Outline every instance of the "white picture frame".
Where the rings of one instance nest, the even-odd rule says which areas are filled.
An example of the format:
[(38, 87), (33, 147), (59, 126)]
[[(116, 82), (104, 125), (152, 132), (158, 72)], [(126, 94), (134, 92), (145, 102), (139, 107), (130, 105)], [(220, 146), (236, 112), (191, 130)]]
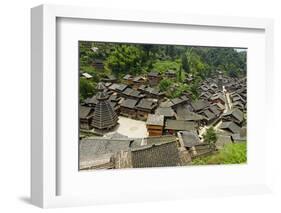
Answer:
[[(141, 11), (127, 11), (108, 9), (67, 6), (42, 5), (31, 9), (31, 21), (32, 27), (31, 34), (32, 74), (31, 79), (32, 83), (31, 92), (32, 101), (31, 106), (31, 132), (31, 199), (32, 203), (43, 208), (65, 206), (88, 205), (102, 203), (127, 202), (136, 202), (144, 200), (154, 200), (173, 199), (204, 196), (213, 196), (236, 195), (271, 192), (271, 172), (270, 160), (266, 161), (264, 166), (260, 168), (256, 168), (257, 173), (265, 173), (266, 178), (263, 178), (259, 183), (249, 184), (249, 182), (242, 183), (224, 184), (209, 187), (196, 185), (183, 187), (182, 189), (168, 184), (167, 189), (163, 190), (155, 188), (150, 197), (143, 192), (124, 191), (119, 193), (131, 192), (131, 194), (127, 196), (115, 192), (108, 196), (104, 195), (58, 195), (58, 175), (60, 168), (57, 161), (59, 157), (57, 142), (57, 109), (58, 105), (57, 96), (57, 88), (60, 83), (57, 78), (57, 22), (58, 18), (71, 19), (113, 21), (117, 21), (121, 26), (123, 22), (143, 23), (143, 25), (152, 23), (156, 26), (161, 25), (170, 27), (175, 26), (197, 26), (209, 28), (224, 28), (229, 30), (236, 29), (250, 29), (263, 31), (265, 46), (264, 69), (265, 79), (263, 79), (265, 84), (264, 91), (265, 103), (269, 105), (275, 103), (269, 92), (273, 87), (272, 83), (273, 73), (273, 21), (269, 19), (246, 18), (236, 17), (223, 17), (196, 15), (181, 14)], [(173, 169), (168, 172), (183, 173), (182, 169)], [(160, 170), (149, 170), (154, 174), (161, 173)], [(135, 173), (139, 176), (141, 172), (131, 171), (131, 174)], [(107, 179), (114, 178), (107, 174), (100, 174), (107, 176)], [(264, 157), (269, 160), (269, 153), (267, 152)], [(267, 122), (270, 117), (264, 117)], [(200, 171), (193, 174), (198, 176)], [(268, 127), (265, 134), (269, 134)], [(266, 147), (271, 142), (267, 141)], [(230, 170), (235, 170), (235, 168), (230, 168)], [(131, 186), (123, 186), (127, 188)]]

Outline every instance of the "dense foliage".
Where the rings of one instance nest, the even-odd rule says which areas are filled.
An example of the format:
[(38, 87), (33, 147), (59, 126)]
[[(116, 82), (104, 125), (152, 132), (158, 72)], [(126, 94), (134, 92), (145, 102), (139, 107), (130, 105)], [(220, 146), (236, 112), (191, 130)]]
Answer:
[[(92, 42), (79, 42), (79, 57), (80, 71), (90, 73), (93, 77), (89, 84), (98, 82), (107, 74), (113, 74), (120, 80), (125, 74), (140, 75), (145, 74), (153, 70), (163, 74), (168, 70), (175, 70), (177, 78), (173, 79), (163, 79), (159, 85), (160, 90), (166, 91), (168, 96), (172, 97), (176, 97), (180, 95), (184, 92), (190, 92), (194, 98), (198, 98), (197, 90), (199, 83), (206, 78), (217, 74), (216, 70), (221, 70), (227, 75), (234, 77), (246, 74), (246, 51), (233, 48), (194, 47), (187, 46), (167, 45), (135, 44)], [(104, 70), (99, 71), (94, 68), (93, 63), (97, 59), (102, 60), (104, 65)], [(192, 76), (193, 81), (188, 83), (184, 81), (187, 76)], [(85, 85), (87, 82), (83, 82)]]
[(242, 142), (238, 144), (229, 144), (225, 145), (223, 149), (218, 152), (217, 154), (209, 156), (198, 158), (193, 160), (192, 163), (194, 165), (199, 165), (218, 164), (237, 164), (246, 163), (247, 161), (247, 147), (246, 142)]
[(205, 134), (203, 136), (204, 142), (206, 142), (210, 144), (214, 144), (217, 140), (217, 137), (216, 132), (213, 127), (211, 127), (207, 129)]

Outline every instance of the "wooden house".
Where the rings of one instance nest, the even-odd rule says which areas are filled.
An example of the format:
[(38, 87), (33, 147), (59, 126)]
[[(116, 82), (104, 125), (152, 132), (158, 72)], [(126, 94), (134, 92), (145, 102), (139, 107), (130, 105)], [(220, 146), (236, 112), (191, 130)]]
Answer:
[(164, 123), (164, 116), (162, 115), (152, 114), (148, 114), (147, 120), (146, 122), (146, 126), (150, 137), (151, 136), (158, 136), (162, 135)]
[(102, 81), (108, 83), (108, 82), (111, 83), (116, 83), (117, 82), (117, 78), (113, 75), (106, 75), (103, 79), (102, 77)]
[(125, 83), (125, 84), (130, 85), (134, 84), (133, 83), (133, 76), (129, 74), (126, 74), (123, 78), (123, 79)]
[(200, 99), (197, 100), (192, 102), (191, 101), (191, 106), (194, 112), (199, 112), (210, 106), (210, 103), (207, 101)]
[(240, 133), (240, 129), (241, 129), (237, 124), (231, 121), (225, 121), (224, 123), (223, 121), (219, 127), (220, 129), (224, 130), (231, 135), (234, 134)]
[(128, 99), (130, 98), (126, 99), (121, 103), (120, 108), (120, 115), (121, 115), (131, 118), (135, 119), (137, 116), (136, 105), (138, 101), (134, 99)]
[(133, 78), (132, 81), (133, 89), (137, 90), (140, 86), (145, 84), (146, 82), (146, 78), (142, 76), (137, 76)]
[(158, 85), (161, 79), (161, 75), (157, 72), (155, 71), (153, 71), (147, 74), (148, 81), (150, 86), (154, 86)]
[(147, 120), (148, 114), (154, 113), (154, 111), (156, 108), (158, 104), (156, 99), (144, 98), (140, 100), (136, 106), (137, 112), (137, 119), (142, 120)]
[(224, 105), (220, 103), (215, 103), (210, 106), (215, 106), (221, 113), (224, 112), (225, 109), (225, 105)]
[(179, 120), (183, 120), (195, 122), (198, 126), (200, 126), (204, 125), (204, 116), (201, 115), (197, 113), (190, 111), (191, 110), (187, 108), (189, 107), (185, 105), (180, 105), (175, 108), (176, 114), (176, 119)]
[(179, 131), (196, 131), (198, 127), (197, 123), (192, 121), (183, 120), (179, 120), (167, 119), (165, 123), (165, 125), (164, 129), (166, 134), (170, 134), (174, 135), (175, 134)]
[(158, 107), (155, 112), (156, 115), (163, 115), (165, 119), (175, 119), (176, 114), (174, 110), (170, 107)]
[(163, 99), (165, 97), (165, 93), (164, 92), (160, 92), (159, 88), (153, 88), (149, 86), (143, 85), (142, 85), (137, 89), (146, 95), (146, 97), (151, 98), (155, 98), (159, 100)]
[(200, 114), (204, 116), (203, 120), (207, 126), (208, 125), (210, 124), (216, 119), (216, 115), (208, 108), (204, 110), (200, 113)]
[(225, 99), (224, 95), (221, 93), (217, 93), (215, 94), (209, 98), (209, 99), (212, 104), (217, 103), (222, 103), (220, 104), (225, 105), (226, 100)]
[(239, 125), (242, 125), (242, 123), (244, 120), (244, 113), (240, 110), (237, 108), (235, 108), (227, 112), (222, 115), (222, 121), (229, 121), (234, 122)]
[(173, 105), (172, 107), (174, 108), (178, 106), (178, 105), (182, 105), (186, 104), (189, 100), (189, 98), (187, 96), (183, 95), (183, 96), (172, 99), (171, 100), (171, 101)]
[(134, 89), (133, 89), (129, 87), (128, 87), (123, 91), (121, 92), (123, 93), (120, 93), (121, 96), (125, 98), (129, 98), (133, 99), (138, 100), (146, 96), (139, 91)]
[(81, 105), (79, 111), (80, 125), (80, 129), (84, 129), (88, 130), (92, 128), (91, 125), (92, 118), (93, 114), (93, 110), (94, 111), (92, 107), (82, 106)]
[(113, 92), (116, 92), (120, 94), (129, 86), (125, 84), (121, 84), (113, 83), (108, 89)]

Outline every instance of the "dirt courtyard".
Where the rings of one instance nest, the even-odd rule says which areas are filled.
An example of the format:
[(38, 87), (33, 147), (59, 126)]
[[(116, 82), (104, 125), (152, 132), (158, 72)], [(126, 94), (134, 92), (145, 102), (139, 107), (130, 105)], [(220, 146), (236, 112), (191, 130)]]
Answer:
[(119, 125), (118, 126), (115, 130), (114, 132), (116, 132), (129, 137), (130, 138), (143, 138), (148, 136), (148, 131), (147, 133), (146, 125), (145, 121), (136, 120), (120, 116), (118, 121)]

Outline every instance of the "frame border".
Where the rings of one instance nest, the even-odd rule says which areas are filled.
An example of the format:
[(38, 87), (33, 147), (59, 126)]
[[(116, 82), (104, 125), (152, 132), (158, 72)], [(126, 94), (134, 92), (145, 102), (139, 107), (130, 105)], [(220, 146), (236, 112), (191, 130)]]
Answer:
[[(266, 92), (271, 91), (275, 87), (272, 83), (274, 79), (273, 74), (273, 19), (255, 18), (233, 17), (212, 16), (165, 13), (159, 12), (117, 10), (106, 8), (99, 8), (68, 6), (46, 5), (41, 5), (31, 9), (31, 203), (42, 208), (51, 207), (86, 205), (97, 203), (88, 196), (80, 197), (56, 196), (56, 168), (56, 106), (56, 89), (57, 85), (56, 72), (56, 18), (68, 18), (91, 19), (102, 20), (108, 20), (178, 25), (194, 25), (208, 27), (214, 27), (250, 29), (260, 29), (265, 30), (266, 50)], [(242, 187), (233, 187), (229, 188), (224, 187), (219, 189), (198, 190), (197, 196), (203, 195), (204, 196), (214, 195), (219, 192), (221, 195), (234, 194), (240, 195), (246, 194), (245, 190), (254, 193), (269, 192), (272, 184), (272, 177), (271, 172), (268, 168), (267, 174), (268, 178), (267, 183), (263, 185)], [(271, 107), (274, 101), (272, 95), (267, 95), (267, 105)]]

